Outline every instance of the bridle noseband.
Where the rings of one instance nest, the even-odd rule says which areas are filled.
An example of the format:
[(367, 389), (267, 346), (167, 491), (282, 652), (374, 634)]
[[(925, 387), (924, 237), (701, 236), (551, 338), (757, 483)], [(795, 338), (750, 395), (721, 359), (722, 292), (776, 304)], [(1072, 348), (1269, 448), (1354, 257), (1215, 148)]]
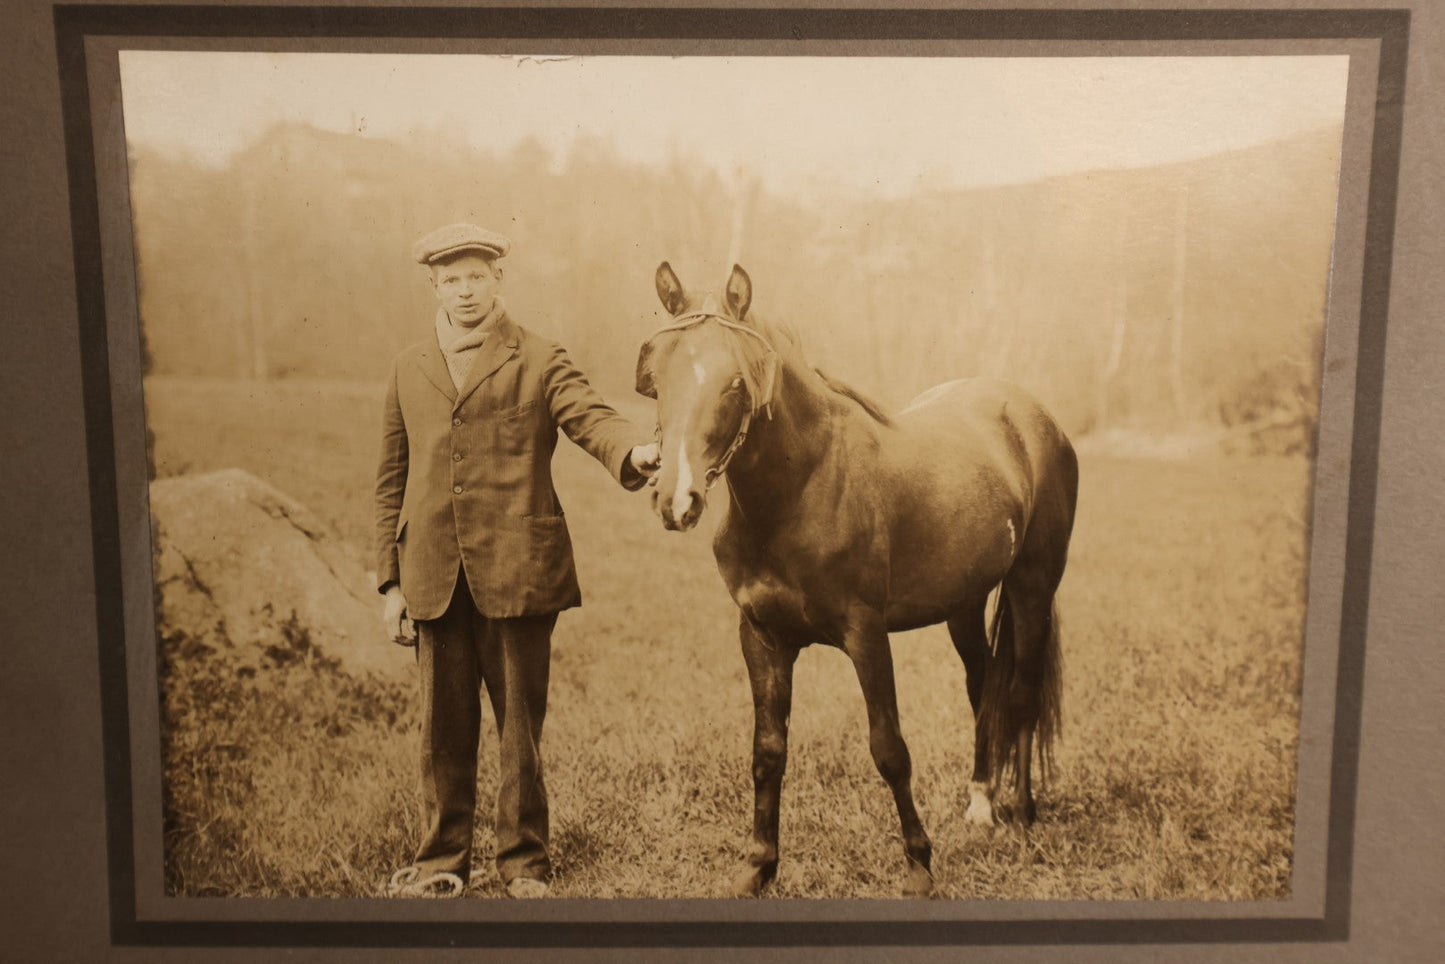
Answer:
[[(766, 373), (760, 400), (756, 398), (750, 398), (750, 407), (745, 411), (736, 435), (719, 460), (706, 470), (704, 478), (704, 491), (710, 491), (745, 441), (755, 413), (761, 409), (767, 418), (771, 418), (771, 409), (777, 364), (776, 350), (762, 334), (725, 316), (709, 312), (695, 312), (675, 317), (674, 323), (663, 327), (654, 332), (653, 337), (666, 332), (689, 329), (711, 319), (729, 329), (746, 334), (758, 340), (766, 351)], [(659, 444), (661, 440), (660, 423), (655, 432)]]

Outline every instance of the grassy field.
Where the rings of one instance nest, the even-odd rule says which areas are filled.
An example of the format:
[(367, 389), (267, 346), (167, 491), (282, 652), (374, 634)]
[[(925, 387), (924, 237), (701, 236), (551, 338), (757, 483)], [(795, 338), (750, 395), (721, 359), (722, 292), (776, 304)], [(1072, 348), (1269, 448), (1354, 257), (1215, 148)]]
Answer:
[[(962, 821), (973, 739), (962, 668), (942, 627), (894, 636), (899, 699), (920, 811), (933, 840), (939, 893), (948, 898), (1122, 898), (1264, 899), (1288, 896), (1291, 871), (1308, 462), (1285, 458), (1128, 459), (1085, 453), (1076, 537), (1061, 595), (1065, 723), (1056, 779), (1039, 791), (1040, 822), (1028, 833), (978, 831)], [(715, 570), (706, 533), (665, 533), (640, 496), (622, 492), (595, 463), (564, 442), (554, 467), (573, 534), (586, 605), (558, 621), (546, 740), (558, 897), (722, 897), (743, 853), (751, 815), (751, 701), (736, 635), (736, 613)], [(179, 642), (165, 647), (167, 878), (171, 892), (206, 895), (371, 895), (418, 840), (415, 696), (408, 686), (353, 681), (313, 658), (277, 659), (268, 675), (240, 677)], [(156, 379), (146, 393), (159, 476), (238, 466), (277, 486), (328, 520), (367, 558), (381, 391), (335, 384), (281, 383), (271, 386)], [(777, 897), (888, 897), (899, 893), (904, 863), (891, 797), (869, 758), (863, 702), (849, 662), (836, 650), (813, 648), (799, 658), (783, 804)], [(491, 865), (496, 739), (482, 745), (474, 891), (481, 896), (501, 893)], [(630, 399), (616, 399), (640, 420), (650, 416)]]

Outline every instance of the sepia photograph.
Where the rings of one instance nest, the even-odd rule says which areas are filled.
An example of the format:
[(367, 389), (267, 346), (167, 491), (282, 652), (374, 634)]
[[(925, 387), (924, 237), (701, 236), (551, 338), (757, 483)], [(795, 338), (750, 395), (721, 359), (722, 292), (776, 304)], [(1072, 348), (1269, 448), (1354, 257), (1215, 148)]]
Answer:
[(1321, 401), (1350, 58), (1335, 54), (1152, 56), (772, 56), (350, 53), (121, 49), (119, 73), (141, 351), (154, 580), (163, 888), (168, 897), (881, 899), (1260, 902), (1296, 896), (1302, 688)]

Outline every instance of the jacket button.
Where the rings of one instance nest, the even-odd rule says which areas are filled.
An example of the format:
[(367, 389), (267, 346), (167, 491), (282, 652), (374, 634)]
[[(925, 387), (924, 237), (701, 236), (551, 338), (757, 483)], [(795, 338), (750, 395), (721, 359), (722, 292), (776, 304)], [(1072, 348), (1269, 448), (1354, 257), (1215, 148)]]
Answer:
[(462, 456), (461, 453), (453, 453), (453, 460), (458, 462), (462, 460)]
[(454, 417), (451, 423), (455, 426), (460, 426), (462, 423), (462, 419), (459, 417)]
[(462, 491), (462, 486), (456, 484), (453, 488), (453, 493), (460, 494)]

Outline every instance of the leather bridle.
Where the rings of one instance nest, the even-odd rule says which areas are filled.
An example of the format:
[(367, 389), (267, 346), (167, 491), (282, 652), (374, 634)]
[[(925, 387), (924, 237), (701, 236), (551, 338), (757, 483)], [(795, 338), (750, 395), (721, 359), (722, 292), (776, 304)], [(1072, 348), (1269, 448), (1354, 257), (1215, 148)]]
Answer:
[[(678, 316), (672, 324), (663, 327), (654, 332), (653, 337), (666, 332), (690, 329), (710, 319), (733, 331), (743, 333), (759, 341), (765, 349), (766, 371), (760, 398), (750, 398), (750, 406), (744, 414), (736, 435), (719, 460), (704, 473), (705, 491), (710, 491), (745, 441), (755, 413), (762, 410), (766, 418), (771, 418), (771, 407), (777, 368), (777, 353), (769, 341), (760, 333), (725, 316), (710, 312), (694, 312)], [(659, 424), (656, 431), (657, 440), (661, 443), (661, 429)]]

